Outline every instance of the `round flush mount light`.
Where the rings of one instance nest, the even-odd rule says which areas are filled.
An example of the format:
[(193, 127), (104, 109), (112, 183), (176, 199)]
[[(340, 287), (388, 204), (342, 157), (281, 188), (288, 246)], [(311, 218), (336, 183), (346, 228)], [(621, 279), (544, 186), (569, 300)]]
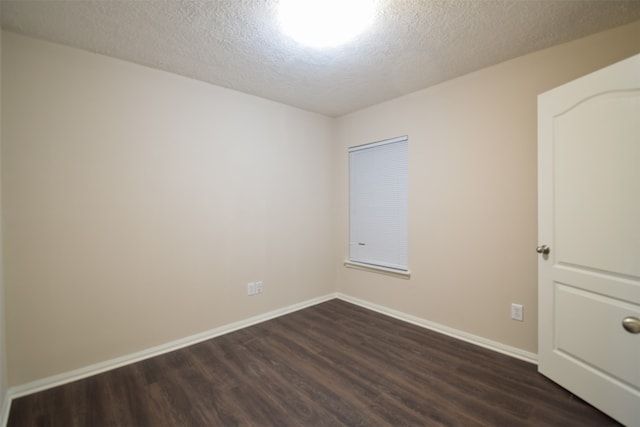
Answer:
[(330, 48), (345, 44), (366, 30), (373, 22), (375, 15), (375, 0), (279, 0), (279, 15), (280, 23), (284, 32), (299, 43), (314, 48)]

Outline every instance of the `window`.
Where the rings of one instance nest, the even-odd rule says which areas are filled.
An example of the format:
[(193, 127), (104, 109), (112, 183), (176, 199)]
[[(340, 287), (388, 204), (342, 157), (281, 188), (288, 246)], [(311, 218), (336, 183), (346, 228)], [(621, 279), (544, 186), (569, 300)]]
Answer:
[(397, 138), (349, 148), (349, 169), (350, 251), (348, 264), (356, 263), (377, 268), (396, 270), (400, 272), (408, 272), (407, 230), (408, 182), (408, 136), (402, 136)]

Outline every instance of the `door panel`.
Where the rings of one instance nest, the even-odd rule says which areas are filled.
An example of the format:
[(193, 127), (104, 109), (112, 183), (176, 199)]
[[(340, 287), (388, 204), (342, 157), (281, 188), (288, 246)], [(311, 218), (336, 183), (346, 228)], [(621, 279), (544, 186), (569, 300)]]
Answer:
[[(556, 259), (560, 263), (598, 269), (614, 273), (640, 276), (640, 256), (636, 253), (640, 242), (640, 190), (640, 93), (636, 91), (618, 91), (597, 95), (584, 101), (553, 119), (554, 132), (555, 220), (556, 231), (555, 244)], [(615, 184), (608, 180), (615, 176)]]
[[(627, 337), (628, 333), (620, 325), (620, 319), (630, 315), (640, 316), (640, 306), (631, 304), (556, 282), (554, 291), (556, 304), (554, 311), (555, 320), (554, 347), (561, 356), (586, 365), (590, 369), (601, 375), (610, 376), (612, 380), (638, 388), (640, 384), (640, 361), (636, 359), (620, 357), (620, 354), (632, 354), (638, 350), (635, 343)], [(602, 347), (616, 349), (616, 351), (601, 351)], [(579, 318), (579, 329), (573, 326)], [(597, 340), (593, 339), (594, 335), (601, 338)]]
[(539, 258), (539, 371), (561, 385), (626, 425), (640, 426), (640, 334), (633, 334), (623, 329), (622, 320), (628, 316), (640, 318), (640, 54), (539, 96), (538, 103), (539, 243), (550, 246), (550, 253)]

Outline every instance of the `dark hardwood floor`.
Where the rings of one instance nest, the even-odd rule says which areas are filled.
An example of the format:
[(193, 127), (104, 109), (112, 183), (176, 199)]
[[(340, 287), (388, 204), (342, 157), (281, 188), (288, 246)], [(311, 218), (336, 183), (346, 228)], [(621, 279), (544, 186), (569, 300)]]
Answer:
[(389, 426), (613, 426), (616, 422), (537, 373), (535, 366), (338, 300), (333, 300), (192, 346), (68, 384), (13, 400), (8, 426)]

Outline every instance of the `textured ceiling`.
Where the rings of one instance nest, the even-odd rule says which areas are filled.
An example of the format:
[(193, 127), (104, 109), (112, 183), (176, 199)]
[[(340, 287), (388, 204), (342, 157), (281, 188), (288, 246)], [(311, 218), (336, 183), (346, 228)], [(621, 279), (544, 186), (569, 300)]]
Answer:
[(0, 7), (3, 29), (88, 50), (179, 74), (331, 116), (338, 116), (537, 50), (640, 19), (640, 1), (534, 0), (378, 0), (380, 7), (376, 22), (370, 30), (348, 45), (330, 50), (311, 50), (298, 45), (280, 32), (277, 23), (277, 0), (136, 1), (65, 1), (1, 0)]

